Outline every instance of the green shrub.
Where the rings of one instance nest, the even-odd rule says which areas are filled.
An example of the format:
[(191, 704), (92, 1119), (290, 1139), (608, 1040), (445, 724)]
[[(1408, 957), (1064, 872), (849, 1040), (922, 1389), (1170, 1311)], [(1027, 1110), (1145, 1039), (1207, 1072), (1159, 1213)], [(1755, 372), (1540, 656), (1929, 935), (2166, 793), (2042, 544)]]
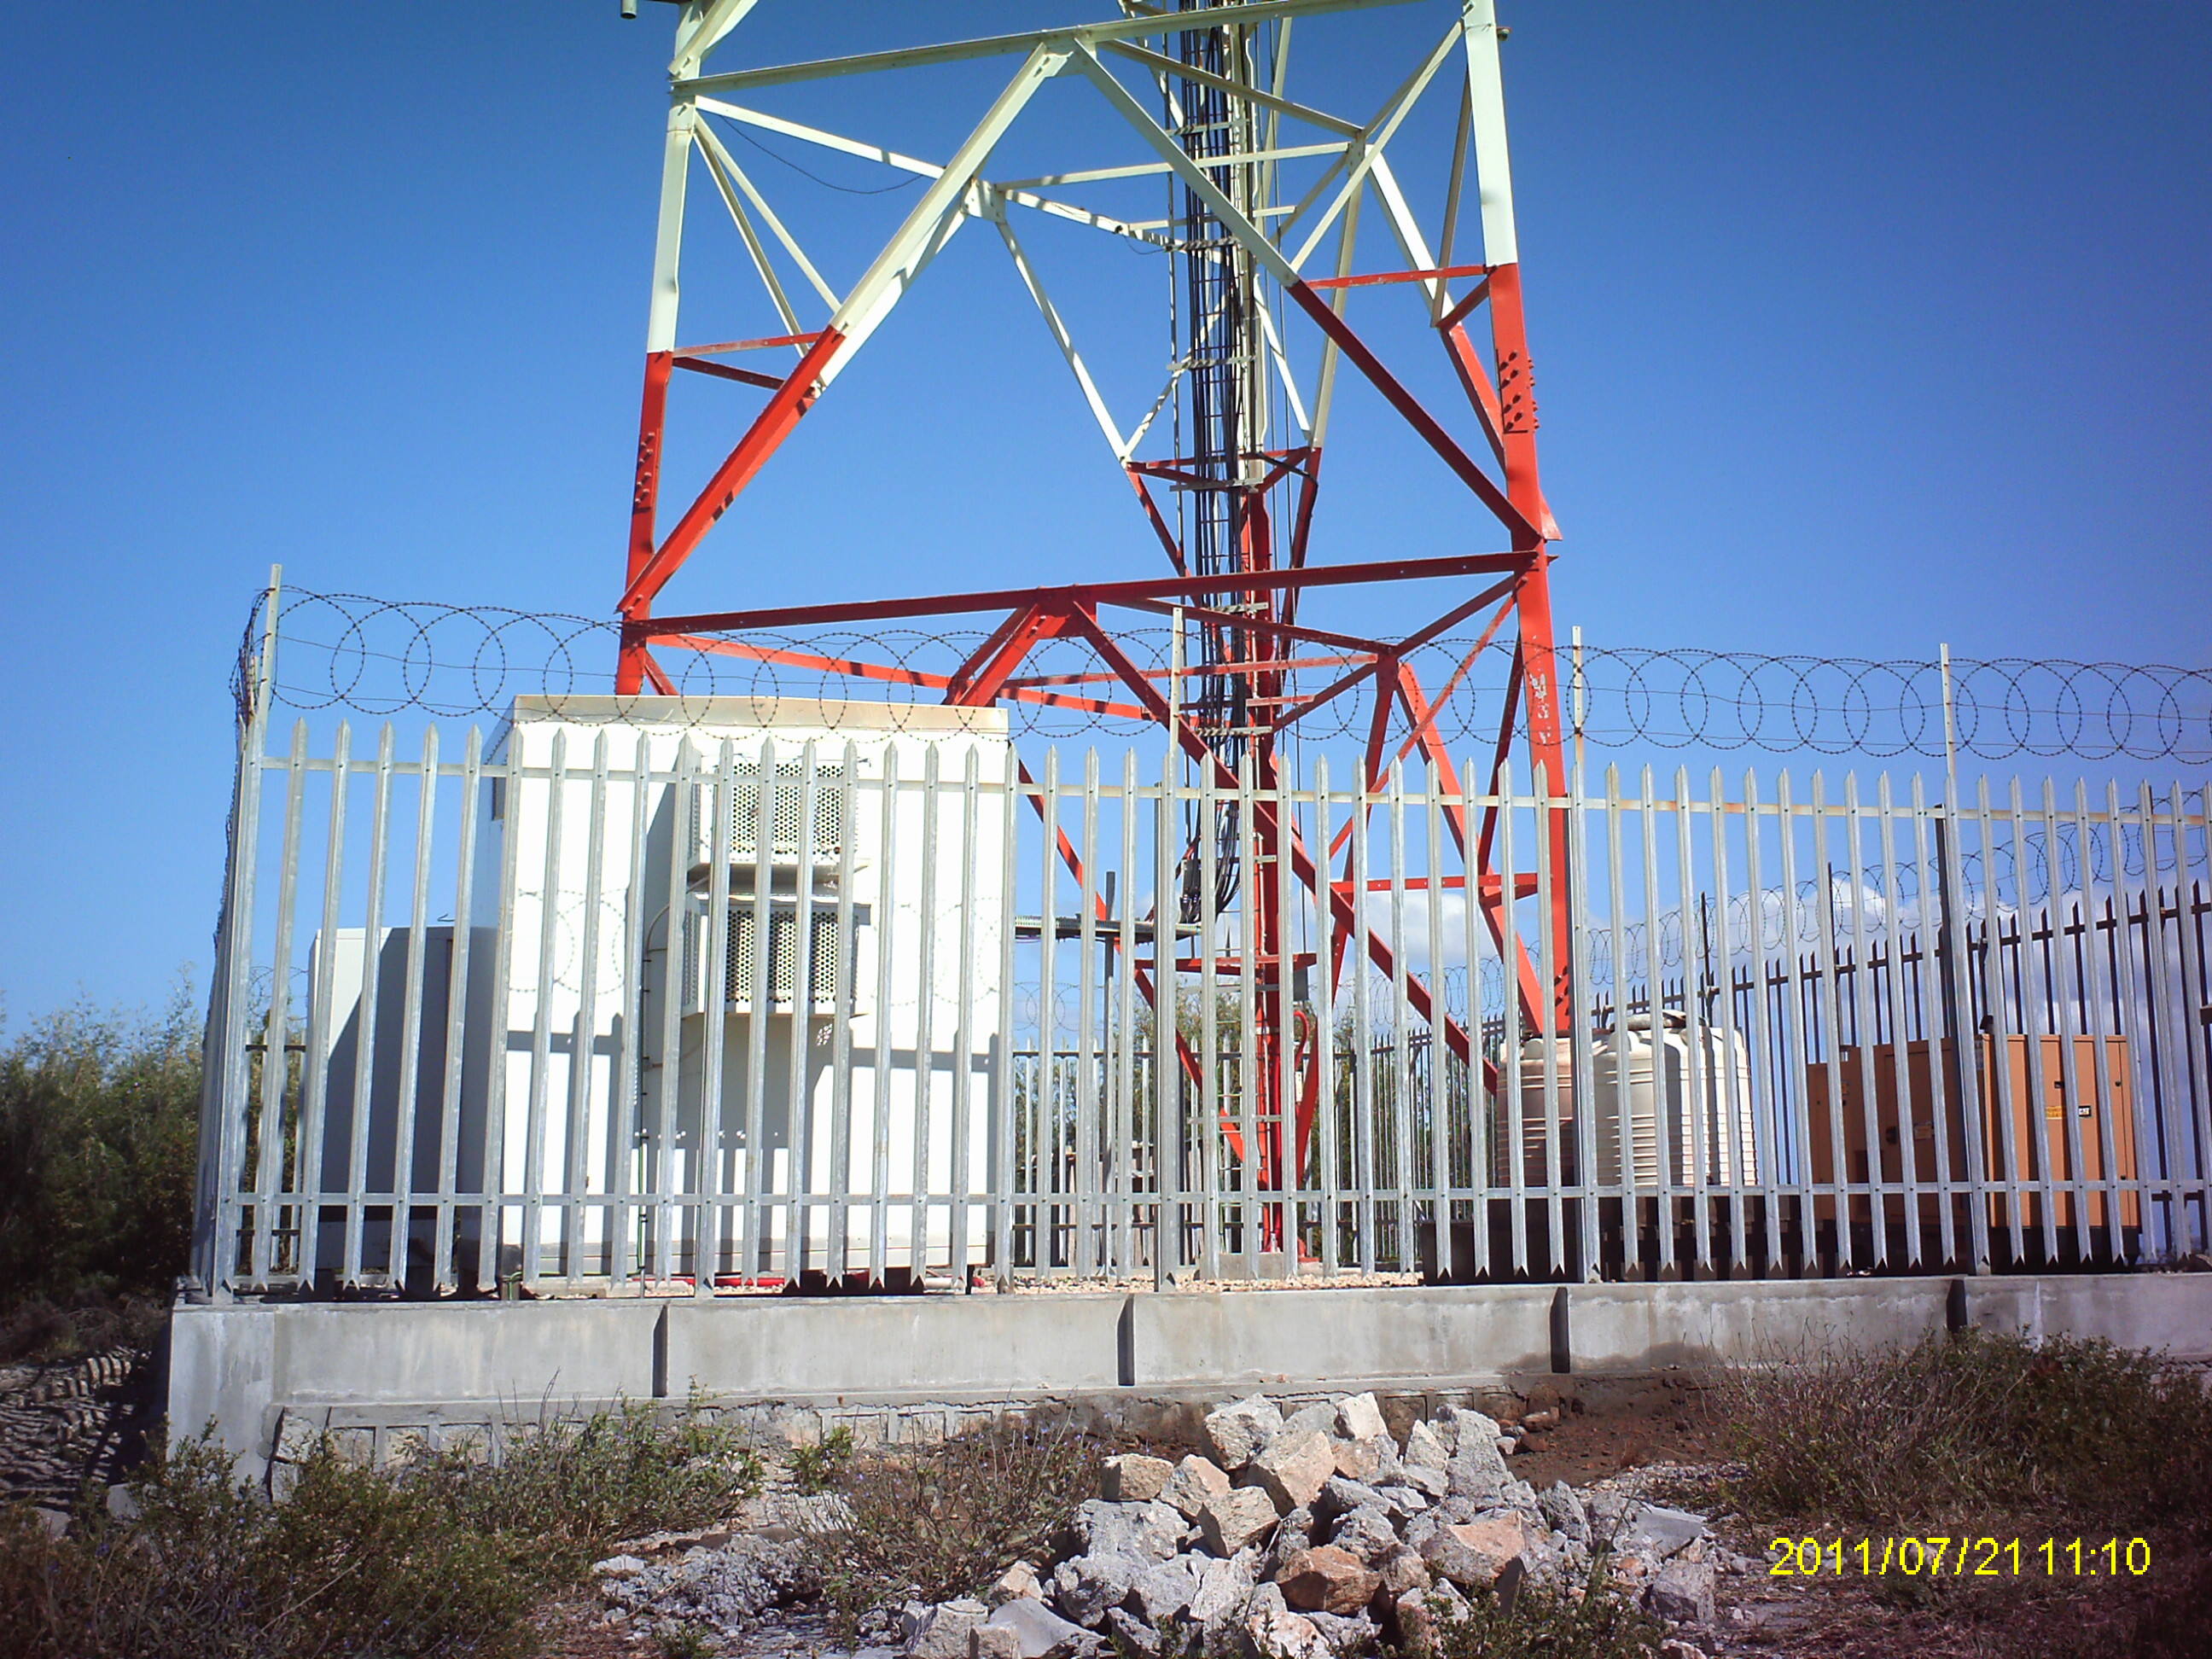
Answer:
[(532, 1650), (529, 1616), (555, 1581), (526, 1536), (477, 1532), (423, 1486), (350, 1467), (325, 1451), (301, 1468), (298, 1484), (282, 1504), (264, 1504), (231, 1480), (228, 1461), (204, 1446), (185, 1449), (136, 1486), (144, 1510), (128, 1526), (87, 1512), (69, 1540), (52, 1541), (27, 1512), (15, 1510), (0, 1527), (0, 1650), (23, 1659), (517, 1659)]
[(1832, 1522), (1905, 1522), (1954, 1513), (2030, 1513), (2080, 1525), (2144, 1526), (2212, 1516), (2212, 1399), (2195, 1374), (2100, 1340), (2055, 1339), (2040, 1343), (1968, 1331), (1895, 1352), (1827, 1351), (1735, 1373), (1722, 1389), (1718, 1408), (1744, 1470), (1737, 1496), (1754, 1514), (1820, 1516)]
[(134, 1297), (161, 1304), (187, 1261), (196, 1169), (201, 1043), (198, 1017), (183, 992), (159, 1019), (102, 1013), (82, 1006), (59, 1012), (17, 1035), (0, 1050), (0, 1357), (81, 1351), (115, 1339), (143, 1340), (144, 1320), (128, 1307)]
[(319, 1447), (279, 1501), (266, 1502), (234, 1480), (229, 1460), (205, 1443), (190, 1444), (149, 1466), (132, 1485), (141, 1512), (127, 1523), (88, 1505), (68, 1539), (52, 1540), (27, 1509), (0, 1510), (0, 1652), (14, 1659), (517, 1659), (538, 1650), (537, 1613), (556, 1592), (582, 1584), (590, 1561), (623, 1534), (716, 1519), (754, 1486), (757, 1472), (727, 1432), (690, 1412), (670, 1424), (641, 1407), (580, 1419), (551, 1419), (517, 1438), (498, 1467), (442, 1455), (386, 1471), (362, 1468)]

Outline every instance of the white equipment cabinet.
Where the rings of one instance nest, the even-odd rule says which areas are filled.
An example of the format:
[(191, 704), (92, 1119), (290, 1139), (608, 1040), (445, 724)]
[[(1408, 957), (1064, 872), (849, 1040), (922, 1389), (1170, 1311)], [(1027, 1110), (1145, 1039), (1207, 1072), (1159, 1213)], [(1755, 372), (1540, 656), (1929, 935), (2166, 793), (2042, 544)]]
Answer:
[[(1000, 711), (807, 699), (562, 697), (518, 699), (502, 747), (511, 773), (496, 810), (507, 864), (503, 1097), (495, 1103), (503, 1155), (503, 1243), (537, 1248), (540, 1275), (695, 1273), (702, 1228), (708, 1270), (720, 1279), (958, 1271), (985, 1260), (1007, 915), (1005, 844), (1012, 753)], [(634, 1237), (608, 1237), (611, 1195), (650, 1196)]]

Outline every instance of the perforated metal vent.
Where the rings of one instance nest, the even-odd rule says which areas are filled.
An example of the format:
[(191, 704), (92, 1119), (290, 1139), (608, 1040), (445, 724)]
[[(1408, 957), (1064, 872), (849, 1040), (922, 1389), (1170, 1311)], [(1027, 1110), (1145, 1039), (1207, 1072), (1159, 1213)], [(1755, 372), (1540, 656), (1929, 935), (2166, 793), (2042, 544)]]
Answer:
[[(833, 1007), (840, 989), (841, 965), (836, 911), (815, 909), (811, 915), (807, 988), (809, 1006), (821, 1009)], [(788, 1008), (792, 1006), (797, 970), (799, 922), (794, 908), (779, 906), (771, 910), (769, 921), (768, 1003), (773, 1008)], [(750, 1006), (756, 993), (757, 920), (751, 906), (734, 908), (727, 943), (727, 985), (731, 1006)]]
[[(842, 854), (847, 790), (844, 766), (816, 764), (812, 834), (807, 845), (800, 845), (805, 819), (806, 792), (802, 763), (777, 763), (769, 777), (769, 816), (771, 859), (781, 860), (806, 860), (816, 864), (835, 861)], [(757, 860), (757, 834), (759, 823), (762, 781), (758, 767), (740, 769), (732, 776), (729, 833), (730, 854), (733, 860)]]
[[(758, 918), (751, 901), (738, 901), (731, 904), (725, 954), (724, 1008), (728, 1012), (745, 1012), (754, 1008), (758, 968)], [(845, 967), (835, 906), (809, 909), (809, 958), (806, 967), (806, 1005), (811, 1012), (833, 1011), (844, 986)], [(771, 1011), (793, 1011), (798, 969), (799, 912), (789, 902), (773, 904), (768, 916), (767, 1008)], [(690, 1008), (703, 1012), (714, 989), (703, 971), (709, 917), (702, 910), (689, 919), (685, 965)]]

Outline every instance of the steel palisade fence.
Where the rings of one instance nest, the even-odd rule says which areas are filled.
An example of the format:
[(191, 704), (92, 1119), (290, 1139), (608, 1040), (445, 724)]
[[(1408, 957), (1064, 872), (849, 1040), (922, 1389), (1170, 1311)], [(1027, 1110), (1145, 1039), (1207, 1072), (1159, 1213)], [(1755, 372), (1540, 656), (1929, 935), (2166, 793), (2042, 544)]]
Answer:
[[(573, 733), (526, 766), (495, 735), (336, 729), (325, 748), (301, 725), (266, 753), (250, 728), (237, 791), (213, 1006), (196, 1272), (215, 1294), (660, 1291), (972, 1274), (1012, 1281), (1413, 1272), (1459, 1279), (1792, 1275), (2160, 1260), (2204, 1246), (2212, 1186), (2212, 890), (2203, 787), (2029, 787), (1933, 802), (1924, 782), (1617, 776), (1575, 796), (1449, 794), (1402, 770), (1370, 792), (1321, 758), (1297, 789), (1214, 788), (1127, 754), (1043, 755), (1033, 781), (981, 776), (974, 759), (873, 769), (840, 745), (683, 738), (672, 765)], [(1337, 848), (1327, 903), (1286, 872), (1187, 921), (1152, 898), (1176, 892), (1187, 824), (1234, 802), (1248, 842), (1256, 811), (1279, 811), (1310, 848)], [(1454, 817), (1499, 808), (1496, 867), (1536, 871), (1502, 947), (1466, 894)], [(1268, 987), (1243, 964), (1257, 902), (1298, 942), (1273, 1093), (1250, 1075)], [(1313, 1103), (1306, 1154), (1273, 1179), (1258, 1166), (1265, 1102)], [(1566, 973), (1573, 988), (1565, 1030), (1544, 1036), (1522, 988)], [(1541, 823), (1567, 815), (1572, 868), (1546, 868)], [(1550, 937), (1547, 897), (1562, 878), (1574, 896), (1572, 937)], [(793, 838), (813, 878), (778, 886)]]

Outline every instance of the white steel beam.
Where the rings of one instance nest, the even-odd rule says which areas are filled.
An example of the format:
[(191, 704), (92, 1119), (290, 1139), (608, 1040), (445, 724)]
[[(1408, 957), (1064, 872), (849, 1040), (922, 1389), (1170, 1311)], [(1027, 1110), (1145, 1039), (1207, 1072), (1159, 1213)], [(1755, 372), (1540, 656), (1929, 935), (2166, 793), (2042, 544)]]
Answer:
[[(995, 187), (1006, 192), (1024, 188), (1040, 188), (1165, 174), (1172, 170), (1163, 161), (1075, 171), (1000, 182)], [(1341, 141), (1228, 153), (1206, 158), (1206, 166), (1216, 167), (1263, 163), (1323, 155), (1340, 155), (1346, 146)], [(720, 108), (713, 100), (699, 100), (702, 108)]]
[[(884, 147), (716, 99), (702, 97), (696, 100), (702, 110), (799, 140), (933, 179), (942, 175), (943, 167)], [(978, 180), (991, 191), (1022, 206), (1116, 234), (1133, 236), (1164, 246), (1165, 239), (1145, 234), (1146, 228), (1087, 209), (1030, 193), (1012, 184), (1002, 185)]]
[(1237, 207), (1200, 166), (1186, 155), (1176, 141), (1090, 50), (1082, 48), (1069, 60), (1091, 80), (1113, 107), (1147, 142), (1184, 183), (1205, 201), (1217, 220), (1276, 280), (1291, 284), (1298, 281), (1297, 270), (1252, 220)]
[(720, 44), (757, 4), (759, 0), (710, 0), (688, 33), (681, 36), (669, 71), (672, 80), (685, 78), (696, 74), (704, 58)]
[(688, 100), (672, 104), (665, 137), (649, 309), (647, 350), (650, 354), (672, 350), (676, 343), (679, 307), (682, 236), (690, 155), (698, 116)]
[[(701, 147), (710, 174), (787, 332), (795, 335), (805, 331), (750, 218), (738, 198), (738, 188), (723, 167), (720, 145)], [(793, 349), (803, 355), (804, 345), (794, 345)]]
[[(1334, 336), (1325, 336), (1317, 382), (1312, 437), (1310, 441), (1317, 447), (1326, 445), (1333, 406), (1334, 392), (1340, 361), (1340, 349)], [(1363, 197), (1356, 194), (1346, 206), (1340, 229), (1336, 276), (1351, 276), (1355, 258), (1358, 228)], [(1334, 313), (1341, 318), (1344, 313), (1350, 290), (1340, 288), (1328, 291), (1327, 301)]]
[[(1385, 214), (1408, 270), (1436, 270), (1438, 263), (1432, 256), (1424, 234), (1385, 157), (1379, 150), (1370, 159), (1369, 168), (1374, 192)], [(1446, 279), (1437, 277), (1420, 280), (1419, 285), (1428, 298), (1433, 314), (1440, 315), (1446, 295)]]
[(1188, 366), (1188, 361), (1177, 361), (1170, 365), (1168, 377), (1153, 404), (1129, 436), (1127, 445), (1129, 453), (1133, 453), (1157, 418), (1168, 402)]
[(1412, 0), (1249, 0), (1249, 3), (1203, 7), (1191, 10), (1028, 32), (708, 76), (678, 82), (676, 90), (684, 94), (717, 92), (1034, 52), (1044, 48), (1065, 53), (1081, 48), (1224, 25), (1249, 27), (1285, 17), (1410, 3)]
[(1496, 265), (1517, 263), (1517, 245), (1498, 49), (1499, 32), (1495, 20), (1493, 0), (1465, 0), (1462, 12), (1468, 70), (1468, 84), (1482, 228), (1483, 264)]
[(1255, 307), (1278, 380), (1282, 386), (1292, 416), (1304, 440), (1310, 443), (1312, 427), (1302, 399), (1283, 343), (1271, 311), (1265, 304)]
[(778, 216), (713, 131), (702, 124), (696, 130), (697, 139), (714, 161), (744, 194), (828, 306), (835, 308), (840, 301)]
[(987, 211), (1007, 246), (1017, 270), (1074, 376), (1088, 406), (1118, 461), (1126, 464), (1131, 453), (1131, 444), (1125, 442), (1072, 337), (1072, 334), (1046, 291), (1040, 277), (1008, 222), (1003, 206), (995, 199), (987, 204)]
[[(1125, 41), (1107, 42), (1107, 50), (1161, 74), (1212, 87), (1275, 113), (1286, 115), (1346, 137), (1361, 132), (1359, 125), (1267, 93), (1246, 83), (1183, 64), (1176, 59)], [(1208, 156), (1209, 163), (1218, 160)]]
[(1292, 210), (1278, 231), (1285, 234), (1328, 189), (1334, 175), (1349, 162), (1349, 170), (1329, 207), (1292, 258), (1292, 264), (1300, 266), (1316, 247), (1332, 222), (1364, 183), (1372, 166), (1442, 67), (1462, 33), (1462, 26), (1455, 21), (1423, 62), (1397, 89), (1347, 148), (1345, 157), (1330, 167)]
[(1042, 84), (1060, 72), (1070, 60), (1063, 52), (1040, 44), (1030, 56), (935, 179), (931, 182), (899, 229), (839, 307), (830, 325), (845, 343), (824, 364), (820, 383), (826, 387), (885, 319), (909, 286), (967, 216), (980, 174), (996, 143)]

